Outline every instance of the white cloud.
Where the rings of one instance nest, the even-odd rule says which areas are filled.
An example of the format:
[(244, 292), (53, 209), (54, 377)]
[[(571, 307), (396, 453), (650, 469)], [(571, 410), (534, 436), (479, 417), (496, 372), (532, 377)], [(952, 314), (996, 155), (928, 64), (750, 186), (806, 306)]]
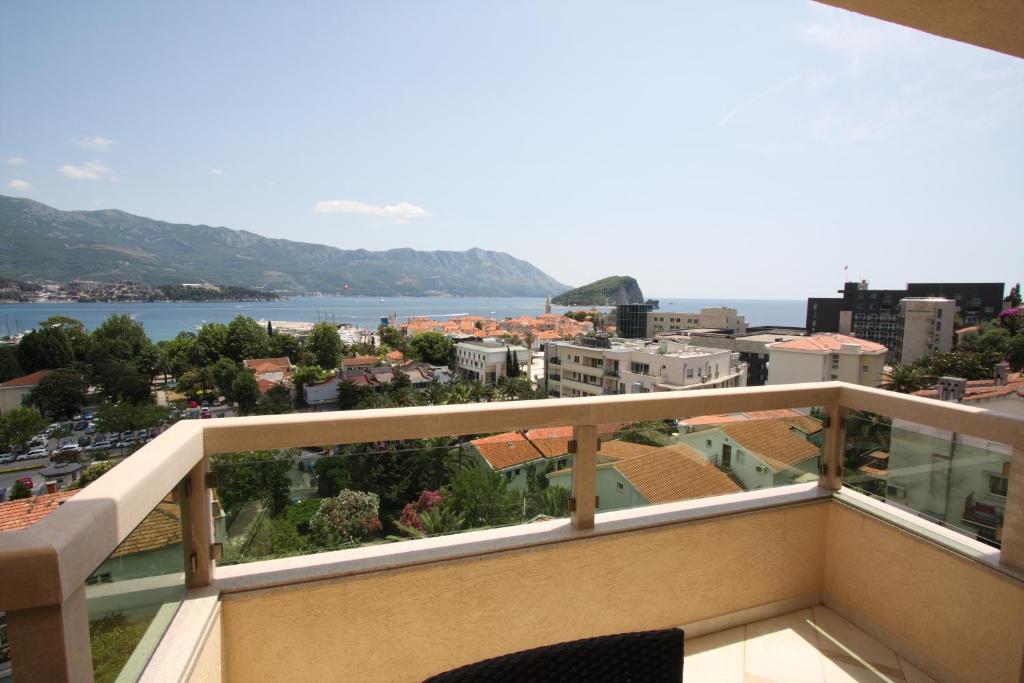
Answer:
[(80, 166), (68, 165), (63, 165), (58, 168), (58, 172), (67, 177), (73, 179), (104, 180), (117, 181), (110, 168), (98, 161), (90, 161)]
[(18, 179), (14, 179), (7, 183), (7, 187), (15, 191), (25, 193), (30, 192), (33, 188), (31, 184), (26, 181)]
[(222, 175), (226, 172), (222, 169), (218, 168), (211, 168), (210, 171), (212, 175)]
[(5, 164), (9, 166), (17, 166), (22, 165), (26, 163), (25, 159), (21, 157), (11, 157), (6, 160)]
[(105, 152), (109, 151), (114, 143), (113, 140), (97, 136), (86, 136), (76, 139), (74, 142), (77, 146), (98, 151)]
[(353, 200), (322, 200), (315, 204), (313, 210), (317, 213), (340, 213), (386, 217), (399, 222), (404, 222), (410, 219), (430, 216), (431, 214), (427, 209), (407, 202), (401, 202), (397, 204), (379, 206)]
[(799, 27), (798, 34), (808, 44), (833, 51), (846, 58), (853, 73), (858, 73), (868, 57), (896, 50), (905, 49), (919, 40), (919, 34), (912, 29), (829, 8), (818, 12), (821, 21)]

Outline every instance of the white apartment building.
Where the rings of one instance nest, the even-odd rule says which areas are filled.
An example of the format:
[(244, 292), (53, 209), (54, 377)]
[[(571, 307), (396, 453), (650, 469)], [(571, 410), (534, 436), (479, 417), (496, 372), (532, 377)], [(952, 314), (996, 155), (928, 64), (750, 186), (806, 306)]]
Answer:
[(953, 346), (954, 324), (956, 305), (955, 300), (935, 297), (906, 297), (899, 302), (899, 331), (897, 336), (899, 363), (908, 364), (938, 352), (950, 352)]
[(486, 384), (495, 384), (499, 378), (507, 375), (507, 361), (510, 350), (523, 375), (526, 375), (526, 369), (531, 361), (530, 351), (525, 347), (492, 340), (484, 340), (476, 342), (460, 342), (455, 345), (455, 354), (456, 370), (466, 378), (480, 381)]
[(655, 310), (647, 313), (647, 327), (646, 336), (649, 338), (672, 331), (696, 329), (713, 330), (730, 330), (736, 334), (746, 333), (747, 324), (744, 316), (738, 315), (737, 309), (726, 307), (705, 307), (698, 313), (686, 313)]
[(582, 337), (573, 342), (549, 342), (545, 350), (545, 372), (547, 392), (551, 396), (570, 397), (685, 390), (746, 385), (746, 364), (740, 362), (738, 354), (726, 350), (696, 347), (667, 340), (653, 343), (642, 340), (613, 339), (605, 337)]
[(841, 381), (873, 387), (881, 386), (887, 348), (883, 345), (858, 338), (835, 333), (825, 333), (766, 345), (769, 352), (768, 385), (829, 381)]

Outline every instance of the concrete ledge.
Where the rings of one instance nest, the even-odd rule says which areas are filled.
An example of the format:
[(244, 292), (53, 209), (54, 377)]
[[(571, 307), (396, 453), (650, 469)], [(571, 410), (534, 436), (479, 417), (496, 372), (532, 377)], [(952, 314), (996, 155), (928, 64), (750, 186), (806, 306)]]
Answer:
[(693, 522), (768, 509), (828, 500), (832, 494), (815, 483), (810, 483), (598, 514), (594, 529), (582, 531), (573, 529), (568, 519), (563, 519), (429, 538), (215, 568), (212, 583), (224, 594), (265, 589), (482, 555), (511, 550), (636, 531), (649, 528)]
[(220, 609), (219, 591), (211, 587), (190, 590), (139, 679), (140, 683), (160, 683), (189, 680), (197, 662), (216, 624)]

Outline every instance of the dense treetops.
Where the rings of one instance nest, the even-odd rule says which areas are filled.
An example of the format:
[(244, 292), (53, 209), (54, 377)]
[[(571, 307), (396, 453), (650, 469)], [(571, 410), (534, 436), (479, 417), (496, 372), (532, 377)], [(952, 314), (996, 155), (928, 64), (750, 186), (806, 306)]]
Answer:
[(644, 303), (644, 298), (636, 280), (629, 276), (611, 276), (560, 294), (552, 299), (552, 303), (559, 305), (605, 306), (629, 303)]

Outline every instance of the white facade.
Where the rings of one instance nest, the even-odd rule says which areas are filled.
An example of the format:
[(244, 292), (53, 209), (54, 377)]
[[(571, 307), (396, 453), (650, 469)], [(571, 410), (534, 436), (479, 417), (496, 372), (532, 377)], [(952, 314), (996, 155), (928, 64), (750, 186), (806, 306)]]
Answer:
[(874, 387), (881, 386), (887, 349), (882, 345), (852, 337), (836, 334), (821, 334), (767, 345), (769, 357), (768, 385), (831, 381), (840, 381)]
[(495, 341), (484, 341), (480, 342), (458, 342), (455, 347), (455, 356), (456, 370), (465, 377), (480, 381), (486, 384), (494, 384), (499, 378), (507, 375), (508, 350), (510, 349), (524, 376), (531, 360), (530, 351), (524, 347)]
[(705, 307), (698, 313), (673, 312), (656, 310), (647, 313), (647, 330), (646, 337), (651, 338), (660, 334), (665, 334), (673, 330), (704, 329), (728, 329), (737, 334), (745, 333), (747, 329), (745, 317), (738, 314), (737, 309), (726, 307)]
[(954, 324), (956, 305), (955, 300), (940, 298), (908, 298), (900, 300), (900, 338), (899, 358), (901, 364), (909, 364), (938, 352), (950, 352), (953, 346)]
[(313, 406), (338, 402), (338, 389), (339, 379), (337, 375), (321, 383), (312, 385), (303, 385), (303, 390), (304, 400), (308, 405)]
[(644, 393), (746, 385), (746, 364), (740, 362), (738, 354), (722, 349), (701, 348), (666, 340), (654, 344), (639, 340), (614, 340), (609, 348), (595, 347), (575, 342), (550, 342), (545, 349), (547, 388), (548, 394), (563, 397), (593, 396), (611, 394)]

